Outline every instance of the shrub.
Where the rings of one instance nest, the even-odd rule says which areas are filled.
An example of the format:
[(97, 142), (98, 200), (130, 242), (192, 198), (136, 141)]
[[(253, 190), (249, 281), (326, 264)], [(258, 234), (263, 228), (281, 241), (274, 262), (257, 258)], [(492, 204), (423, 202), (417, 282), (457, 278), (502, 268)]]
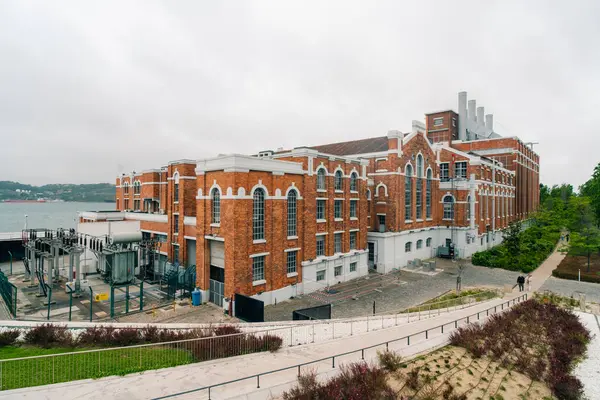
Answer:
[(238, 334), (242, 332), (240, 329), (232, 325), (223, 325), (225, 326), (220, 326), (214, 329), (214, 334), (217, 336), (223, 336), (227, 335)]
[(20, 331), (17, 329), (8, 329), (1, 332), (0, 333), (0, 347), (7, 346), (9, 346), (15, 344), (20, 335)]
[(51, 324), (42, 324), (29, 329), (24, 336), (24, 342), (28, 344), (45, 348), (49, 348), (54, 346), (73, 347), (76, 343), (71, 332), (64, 327)]
[(352, 400), (375, 399), (391, 400), (397, 398), (396, 393), (391, 389), (387, 383), (386, 373), (383, 369), (361, 362), (341, 366), (339, 375), (324, 383), (318, 383), (313, 372), (299, 378), (299, 385), (284, 393), (282, 397), (286, 400), (325, 399), (339, 399)]
[(419, 374), (420, 370), (419, 368), (415, 368), (407, 373), (406, 384), (410, 389), (417, 390), (419, 386)]
[(379, 364), (383, 369), (389, 372), (394, 372), (398, 370), (403, 365), (402, 361), (402, 357), (396, 353), (392, 351), (387, 350), (382, 352), (377, 352)]

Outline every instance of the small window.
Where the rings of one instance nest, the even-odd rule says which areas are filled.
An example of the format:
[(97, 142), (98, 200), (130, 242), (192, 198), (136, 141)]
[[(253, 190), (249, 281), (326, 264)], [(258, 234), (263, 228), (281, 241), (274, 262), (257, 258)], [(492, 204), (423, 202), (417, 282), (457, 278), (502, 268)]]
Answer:
[(334, 271), (334, 276), (337, 277), (342, 275), (342, 266), (335, 266)]
[(357, 262), (351, 262), (349, 268), (349, 272), (356, 272), (357, 266)]
[(128, 194), (129, 192), (129, 185), (126, 181), (123, 185), (123, 188), (124, 194)]
[(353, 172), (350, 176), (350, 191), (352, 192), (354, 192), (358, 191), (357, 184), (357, 176), (356, 172)]
[(426, 241), (426, 247), (431, 247), (432, 238), (427, 238)]
[(405, 252), (411, 252), (412, 248), (412, 242), (407, 242), (405, 245)]
[(324, 220), (325, 218), (325, 200), (317, 200), (317, 208), (316, 212), (317, 220)]
[(335, 172), (334, 181), (334, 189), (339, 191), (343, 190), (343, 175), (342, 171), (339, 170)]
[(326, 271), (324, 270), (320, 271), (317, 271), (316, 278), (317, 281), (321, 281), (325, 280), (325, 275)]
[(378, 215), (378, 217), (379, 225), (385, 227), (386, 220), (386, 216), (384, 215)]
[(453, 220), (454, 216), (454, 200), (452, 196), (448, 195), (443, 198), (443, 219), (448, 220)]
[(297, 271), (297, 251), (290, 251), (288, 252), (287, 253), (287, 273), (289, 274), (298, 272)]
[(179, 246), (177, 245), (173, 245), (173, 262), (174, 264), (178, 264), (179, 262)]
[(356, 218), (357, 216), (357, 201), (355, 200), (351, 200), (350, 203), (350, 217), (352, 218)]
[(433, 121), (434, 126), (437, 127), (442, 126), (444, 121), (443, 117), (437, 117), (439, 118), (434, 118)]
[(221, 223), (220, 222), (220, 193), (218, 189), (214, 188), (212, 192), (211, 198), (212, 202), (212, 223), (217, 224)]
[(352, 250), (356, 249), (357, 236), (357, 232), (355, 231), (351, 232), (350, 233), (350, 249)]
[(179, 231), (179, 215), (175, 214), (173, 215), (174, 219), (173, 225), (174, 223), (173, 230), (173, 231), (176, 235)]
[(416, 244), (416, 248), (417, 250), (422, 248), (423, 242), (420, 238), (419, 240), (417, 240)]
[(324, 168), (320, 168), (317, 173), (317, 190), (326, 190), (326, 172)]
[(317, 257), (320, 256), (324, 256), (325, 254), (325, 237), (322, 235), (316, 237), (316, 253)]
[(335, 233), (334, 236), (334, 252), (337, 253), (341, 253), (343, 252), (342, 247), (342, 233)]
[(265, 256), (259, 256), (253, 258), (252, 271), (252, 277), (253, 281), (257, 281), (264, 280), (264, 266)]
[(441, 163), (440, 166), (440, 180), (441, 182), (445, 182), (449, 181), (449, 164), (447, 163)]
[(466, 161), (462, 161), (460, 162), (456, 162), (455, 165), (455, 177), (457, 178), (461, 178), (466, 179), (467, 177), (467, 163)]
[(335, 200), (334, 205), (334, 218), (339, 219), (343, 218), (343, 200)]
[(454, 118), (452, 118), (452, 126), (455, 127), (456, 127), (456, 119)]

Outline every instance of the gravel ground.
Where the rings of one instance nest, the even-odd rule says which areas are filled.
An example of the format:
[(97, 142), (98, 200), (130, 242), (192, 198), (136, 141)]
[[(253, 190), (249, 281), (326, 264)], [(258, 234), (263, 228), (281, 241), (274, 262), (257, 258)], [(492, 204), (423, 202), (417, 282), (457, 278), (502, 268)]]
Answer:
[[(357, 301), (349, 298), (332, 301), (332, 318), (344, 318), (371, 315), (373, 311), (373, 302), (375, 302), (376, 313), (398, 311), (418, 304), (456, 288), (456, 279), (459, 265), (448, 260), (438, 260), (437, 268), (444, 270), (436, 276), (430, 276), (404, 271), (400, 271), (383, 276), (376, 274), (370, 274), (371, 279), (382, 280), (376, 290), (360, 296)], [(463, 273), (462, 284), (463, 288), (483, 286), (501, 288), (506, 284), (515, 285), (519, 273), (500, 269), (494, 269), (466, 264), (466, 268)], [(304, 295), (298, 298), (265, 307), (265, 321), (291, 320), (293, 310), (325, 304), (328, 301), (318, 300), (318, 296)], [(361, 291), (361, 287), (371, 284), (368, 280), (362, 280), (356, 288), (357, 293)], [(330, 288), (336, 289), (337, 285)]]
[(581, 381), (584, 386), (584, 390), (585, 394), (589, 400), (596, 399), (600, 399), (600, 386), (598, 382), (600, 379), (600, 327), (597, 316), (587, 313), (578, 313), (577, 314), (582, 321), (594, 335), (592, 340), (588, 346), (587, 353), (587, 357), (579, 364), (575, 368), (574, 373)]
[(545, 282), (540, 289), (541, 292), (548, 290), (566, 297), (570, 297), (572, 296), (578, 298), (577, 294), (581, 293), (585, 294), (586, 302), (600, 303), (600, 284), (587, 282), (581, 282), (557, 278), (550, 276)]

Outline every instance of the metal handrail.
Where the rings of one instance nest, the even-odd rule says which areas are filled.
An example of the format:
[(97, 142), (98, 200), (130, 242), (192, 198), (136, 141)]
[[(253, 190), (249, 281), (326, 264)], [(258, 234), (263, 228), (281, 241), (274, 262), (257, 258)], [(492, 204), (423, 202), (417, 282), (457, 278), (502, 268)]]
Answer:
[[(493, 309), (496, 314), (498, 305), (487, 309), (450, 322), (409, 335), (379, 343), (358, 349), (345, 352), (311, 361), (298, 364), (291, 366), (252, 375), (224, 382), (172, 394), (155, 398), (153, 400), (165, 399), (197, 392), (201, 391), (208, 390), (208, 400), (211, 400), (211, 389), (217, 387), (224, 386), (229, 384), (256, 378), (257, 380), (257, 388), (260, 388), (260, 376), (262, 376), (293, 369), (297, 369), (300, 373), (300, 368), (304, 366), (321, 362), (331, 359), (333, 368), (335, 368), (335, 358), (361, 352), (364, 360), (364, 351), (370, 349), (385, 345), (387, 349), (389, 344), (406, 339), (409, 346), (410, 344), (410, 337), (419, 335), (425, 333), (428, 340), (428, 332), (441, 328), (442, 334), (445, 326), (454, 324), (456, 330), (459, 321), (466, 319), (468, 325), (470, 317), (477, 315), (478, 319), (481, 313), (486, 312), (489, 316), (489, 311)], [(503, 311), (505, 303), (510, 306), (511, 300), (514, 304), (518, 301), (527, 300), (527, 293), (500, 304)]]

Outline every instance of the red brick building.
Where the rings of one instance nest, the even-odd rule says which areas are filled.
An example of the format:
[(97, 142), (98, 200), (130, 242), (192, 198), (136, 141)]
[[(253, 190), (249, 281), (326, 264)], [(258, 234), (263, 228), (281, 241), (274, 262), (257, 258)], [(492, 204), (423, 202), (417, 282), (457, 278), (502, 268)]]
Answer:
[(539, 156), (517, 138), (502, 138), (493, 131), (491, 115), (483, 122), (483, 108), (475, 110), (474, 101), (470, 101), (468, 115), (466, 109), (466, 94), (459, 93), (459, 113), (451, 110), (427, 114), (425, 125), (414, 122), (411, 134), (391, 130), (387, 136), (276, 152), (264, 151), (255, 156), (229, 155), (200, 160), (178, 160), (158, 169), (123, 175), (116, 182), (117, 214), (82, 213), (82, 222), (107, 219), (137, 220), (144, 235), (159, 237), (162, 262), (196, 266), (198, 287), (204, 292), (203, 299), (219, 304), (236, 293), (254, 296), (269, 304), (367, 274), (370, 267), (382, 273), (406, 266), (409, 260), (435, 257), (440, 246), (453, 245), (460, 258), (502, 242), (500, 231), (515, 219), (525, 219), (538, 207)]

